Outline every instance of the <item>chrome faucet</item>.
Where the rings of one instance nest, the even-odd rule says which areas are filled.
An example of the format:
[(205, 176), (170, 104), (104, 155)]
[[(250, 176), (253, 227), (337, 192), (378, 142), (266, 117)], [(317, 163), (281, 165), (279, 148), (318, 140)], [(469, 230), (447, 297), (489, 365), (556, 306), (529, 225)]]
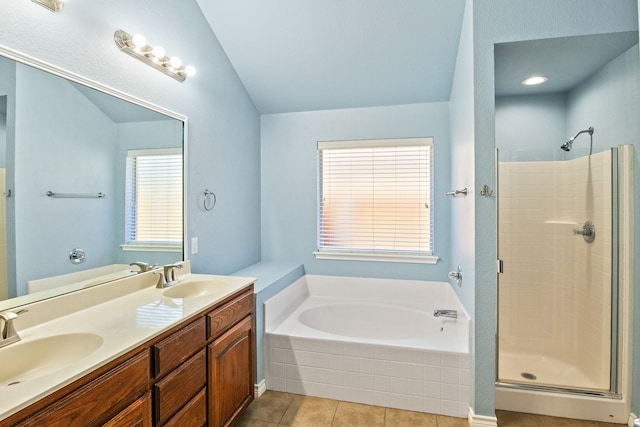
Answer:
[(172, 263), (164, 266), (162, 271), (153, 272), (160, 276), (158, 281), (157, 288), (164, 288), (175, 285), (179, 282), (175, 270), (183, 268), (183, 263)]
[(457, 312), (456, 310), (444, 309), (437, 309), (439, 310), (434, 310), (434, 317), (446, 317), (450, 318), (457, 319)]
[(13, 322), (19, 315), (29, 310), (21, 310), (16, 312), (7, 311), (0, 313), (0, 317), (4, 322), (4, 323), (0, 337), (0, 348), (4, 347), (13, 343), (20, 341), (20, 337), (15, 329)]
[(139, 268), (139, 272), (146, 272), (150, 270), (151, 269), (151, 265), (149, 263), (143, 262), (134, 262), (129, 264), (131, 266), (136, 266)]

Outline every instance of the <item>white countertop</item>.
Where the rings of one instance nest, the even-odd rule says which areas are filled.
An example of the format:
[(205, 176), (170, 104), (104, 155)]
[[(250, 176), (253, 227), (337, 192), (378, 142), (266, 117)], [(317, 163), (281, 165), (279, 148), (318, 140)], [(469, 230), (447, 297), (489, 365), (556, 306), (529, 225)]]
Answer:
[[(89, 373), (166, 331), (183, 320), (222, 300), (255, 281), (255, 278), (190, 274), (180, 275), (180, 283), (197, 280), (215, 280), (215, 291), (202, 296), (187, 298), (170, 298), (163, 296), (164, 289), (155, 288), (156, 276), (144, 273), (93, 288), (54, 298), (26, 307), (30, 311), (20, 316), (43, 320), (40, 323), (21, 329), (17, 319), (16, 328), (23, 341), (5, 347), (19, 346), (32, 340), (60, 334), (79, 333), (90, 333), (99, 335), (103, 341), (101, 346), (88, 356), (58, 371), (13, 385), (0, 384), (0, 421), (42, 398)], [(69, 313), (47, 318), (45, 311), (55, 311), (59, 313), (67, 305)], [(0, 369), (10, 362), (3, 359), (0, 347)], [(123, 289), (124, 295), (113, 297), (114, 289)], [(87, 300), (91, 300), (92, 304), (86, 308)]]

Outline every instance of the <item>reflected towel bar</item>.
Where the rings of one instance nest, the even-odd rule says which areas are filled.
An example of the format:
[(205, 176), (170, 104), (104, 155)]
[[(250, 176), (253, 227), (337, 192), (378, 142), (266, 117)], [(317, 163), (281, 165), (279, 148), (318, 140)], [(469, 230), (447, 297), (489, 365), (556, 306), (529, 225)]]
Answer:
[(103, 193), (56, 193), (51, 191), (47, 191), (46, 196), (54, 198), (105, 198), (107, 194)]

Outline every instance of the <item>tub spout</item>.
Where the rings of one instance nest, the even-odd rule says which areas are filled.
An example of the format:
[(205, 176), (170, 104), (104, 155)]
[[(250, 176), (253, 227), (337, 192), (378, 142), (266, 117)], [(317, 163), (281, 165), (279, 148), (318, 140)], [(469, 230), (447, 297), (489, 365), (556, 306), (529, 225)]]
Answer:
[(446, 317), (450, 318), (457, 319), (457, 311), (455, 310), (444, 309), (440, 309), (438, 310), (434, 310), (434, 317)]

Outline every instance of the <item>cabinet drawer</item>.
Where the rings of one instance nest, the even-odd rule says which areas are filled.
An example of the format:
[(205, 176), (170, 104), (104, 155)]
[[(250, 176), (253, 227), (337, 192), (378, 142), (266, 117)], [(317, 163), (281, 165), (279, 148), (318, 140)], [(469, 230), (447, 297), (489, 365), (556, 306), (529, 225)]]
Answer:
[(150, 393), (146, 393), (143, 397), (139, 399), (121, 412), (115, 417), (103, 425), (103, 427), (152, 427), (152, 418), (151, 395)]
[(23, 421), (20, 425), (29, 426), (65, 427), (74, 426), (88, 426), (99, 425), (111, 419), (142, 395), (148, 390), (150, 378), (150, 368), (149, 351), (144, 351), (68, 395), (39, 413)]
[(168, 420), (206, 385), (206, 354), (204, 348), (201, 351), (173, 371), (154, 385), (155, 417), (156, 425), (164, 424)]
[(167, 427), (201, 427), (206, 425), (207, 419), (207, 413), (206, 388), (203, 388), (200, 392), (171, 418), (165, 425)]
[(253, 312), (254, 306), (254, 296), (253, 291), (251, 291), (242, 295), (219, 308), (207, 314), (207, 319), (209, 323), (209, 327), (208, 330), (209, 334), (208, 338), (216, 338), (219, 336), (239, 321)]
[(171, 371), (181, 363), (186, 360), (205, 345), (206, 337), (205, 331), (206, 327), (205, 319), (201, 318), (178, 331), (154, 346), (153, 350), (154, 358), (154, 376), (159, 377)]

